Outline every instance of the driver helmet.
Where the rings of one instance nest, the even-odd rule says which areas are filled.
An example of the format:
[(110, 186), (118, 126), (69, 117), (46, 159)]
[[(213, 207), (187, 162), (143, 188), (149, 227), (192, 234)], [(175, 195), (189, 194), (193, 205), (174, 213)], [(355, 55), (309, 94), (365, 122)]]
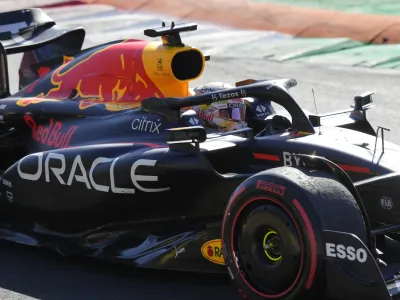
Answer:
[[(206, 125), (221, 132), (227, 132), (240, 129), (247, 127), (246, 118), (246, 105), (243, 98), (234, 98), (236, 99), (224, 100), (210, 104), (204, 104), (190, 108), (197, 112), (198, 117), (204, 121)], [(201, 85), (193, 89), (195, 95), (219, 91), (236, 87), (228, 83), (218, 82), (213, 82), (207, 84)]]

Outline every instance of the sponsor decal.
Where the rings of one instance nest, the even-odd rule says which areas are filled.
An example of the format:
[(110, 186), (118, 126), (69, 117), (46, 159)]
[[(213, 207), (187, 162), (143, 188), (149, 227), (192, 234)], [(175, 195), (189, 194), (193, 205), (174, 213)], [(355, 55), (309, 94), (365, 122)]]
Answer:
[(176, 260), (179, 255), (180, 254), (185, 253), (186, 249), (185, 251), (185, 248), (183, 248), (177, 249), (175, 246), (175, 258)]
[(301, 166), (299, 165), (305, 166), (305, 163), (301, 161), (300, 157), (296, 156), (296, 154), (294, 153), (287, 152), (283, 152), (283, 165), (286, 166)]
[(213, 107), (217, 109), (227, 109), (228, 107), (227, 103), (222, 103), (218, 102), (220, 103), (213, 103), (212, 106)]
[(356, 261), (360, 263), (364, 263), (367, 261), (368, 255), (366, 250), (362, 248), (358, 249), (353, 248), (355, 247), (349, 246), (345, 246), (340, 244), (326, 243), (326, 256), (328, 257), (332, 257), (342, 259), (346, 259), (350, 261)]
[(189, 120), (189, 122), (190, 124), (195, 126), (199, 124), (199, 120), (197, 118), (191, 117)]
[(199, 112), (199, 118), (206, 121), (211, 122), (213, 121), (214, 115), (212, 114), (208, 114), (201, 110)]
[(141, 118), (136, 118), (132, 121), (132, 125), (131, 126), (133, 130), (138, 131), (161, 134), (159, 130), (162, 124), (159, 119), (156, 121), (151, 120), (147, 120), (147, 117), (143, 117)]
[(383, 196), (380, 200), (381, 207), (384, 209), (391, 210), (393, 207), (393, 202), (391, 198)]
[(245, 104), (243, 103), (230, 103), (228, 104), (229, 108), (245, 108)]
[[(306, 166), (305, 162), (301, 160), (301, 158), (297, 156), (301, 154), (302, 153), (297, 153), (283, 152), (283, 165), (286, 166)], [(369, 168), (365, 167), (361, 167), (357, 166), (340, 164), (336, 164), (345, 171), (348, 172), (353, 172), (360, 173), (371, 174), (371, 170)], [(302, 132), (301, 135), (308, 135), (311, 133)], [(310, 154), (312, 155), (316, 155), (316, 151), (315, 150)]]
[(12, 188), (12, 183), (9, 181), (5, 179), (2, 179), (3, 186), (4, 185), (8, 187)]
[(13, 200), (13, 195), (9, 190), (8, 192), (7, 190), (6, 195), (8, 202), (13, 202), (14, 198)]
[(201, 248), (201, 252), (204, 258), (205, 258), (211, 262), (217, 264), (224, 265), (224, 260), (222, 248), (222, 244), (220, 239), (215, 239), (213, 240), (207, 241)]
[(71, 139), (75, 131), (79, 127), (75, 126), (72, 126), (67, 129), (65, 127), (60, 121), (55, 121), (51, 118), (48, 125), (38, 125), (31, 116), (25, 114), (24, 119), (26, 124), (31, 128), (32, 134), (32, 139), (37, 142), (50, 147), (57, 148), (64, 148), (68, 147)]
[(273, 88), (274, 86), (274, 84), (268, 83), (266, 86), (266, 90), (269, 90)]
[(263, 190), (276, 194), (280, 196), (283, 196), (285, 192), (286, 188), (280, 185), (275, 184), (273, 183), (267, 182), (260, 180), (258, 180), (256, 185), (257, 189), (259, 189)]
[(245, 97), (247, 94), (245, 89), (242, 89), (238, 92), (228, 92), (222, 93), (224, 92), (217, 93), (213, 93), (211, 96), (214, 102), (215, 101), (226, 100), (234, 98)]
[(163, 60), (164, 59), (160, 58), (157, 60), (157, 71), (162, 72), (164, 71)]
[(153, 74), (157, 76), (171, 77), (168, 71), (165, 71), (164, 66), (164, 61), (161, 57), (157, 59), (157, 65), (156, 67), (157, 71), (154, 71)]
[(212, 87), (210, 87), (205, 85), (203, 86), (197, 90), (197, 94), (202, 94), (206, 93), (215, 92), (216, 90), (216, 88)]
[(268, 115), (269, 111), (267, 107), (265, 105), (261, 105), (261, 104), (256, 106), (256, 111), (258, 112), (257, 117), (260, 117)]
[[(57, 182), (62, 185), (66, 185), (71, 186), (74, 182), (84, 184), (88, 190), (95, 190), (101, 192), (109, 192), (119, 194), (134, 194), (138, 190), (145, 192), (161, 192), (169, 190), (169, 187), (157, 188), (142, 187), (141, 182), (158, 182), (158, 176), (137, 174), (137, 168), (142, 166), (153, 167), (157, 164), (157, 160), (139, 159), (131, 165), (130, 172), (124, 176), (130, 177), (133, 188), (121, 188), (116, 186), (116, 176), (115, 167), (120, 158), (114, 158), (98, 157), (88, 166), (83, 164), (82, 157), (78, 154), (71, 163), (70, 159), (67, 163), (66, 157), (62, 154), (58, 153), (48, 153), (45, 158), (43, 152), (39, 152), (28, 155), (19, 161), (17, 166), (18, 174), (22, 179), (32, 181), (37, 181), (44, 178), (46, 183)], [(95, 171), (99, 166), (104, 164), (107, 165), (109, 176), (109, 184), (96, 182), (94, 178)], [(28, 157), (36, 157), (36, 161), (34, 164), (25, 162)], [(29, 173), (23, 166), (29, 167)]]

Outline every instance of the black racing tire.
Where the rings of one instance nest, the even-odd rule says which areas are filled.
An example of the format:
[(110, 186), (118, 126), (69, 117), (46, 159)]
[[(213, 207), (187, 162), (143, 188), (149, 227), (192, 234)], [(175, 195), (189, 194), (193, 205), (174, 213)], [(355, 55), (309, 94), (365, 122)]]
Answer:
[(222, 227), (222, 243), (226, 267), (231, 278), (244, 298), (253, 300), (278, 299), (282, 300), (323, 299), (325, 287), (325, 278), (323, 268), (324, 245), (322, 239), (323, 230), (343, 231), (354, 234), (367, 244), (367, 231), (360, 209), (353, 196), (348, 189), (325, 172), (291, 167), (281, 167), (258, 173), (244, 181), (233, 193), (225, 211)]

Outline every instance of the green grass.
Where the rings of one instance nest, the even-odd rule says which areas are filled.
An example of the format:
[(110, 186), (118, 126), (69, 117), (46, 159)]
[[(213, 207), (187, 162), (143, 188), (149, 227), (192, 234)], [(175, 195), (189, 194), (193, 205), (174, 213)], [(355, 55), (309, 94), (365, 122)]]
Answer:
[(400, 15), (400, 0), (254, 0), (252, 1), (260, 2), (282, 4), (305, 7), (306, 7), (337, 10), (341, 11), (371, 14), (394, 15)]

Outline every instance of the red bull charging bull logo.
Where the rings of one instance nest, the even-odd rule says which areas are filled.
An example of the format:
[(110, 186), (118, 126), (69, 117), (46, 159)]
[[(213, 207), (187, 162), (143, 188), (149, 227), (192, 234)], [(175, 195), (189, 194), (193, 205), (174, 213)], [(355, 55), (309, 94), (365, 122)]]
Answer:
[(106, 45), (99, 49), (92, 52), (84, 53), (77, 58), (69, 57), (64, 57), (64, 64), (57, 68), (51, 73), (42, 72), (41, 77), (29, 86), (27, 91), (36, 95), (31, 98), (25, 98), (18, 101), (16, 105), (25, 106), (45, 101), (69, 99), (79, 101), (79, 109), (85, 109), (94, 105), (103, 104), (109, 110), (120, 110), (140, 106), (140, 101), (148, 97), (163, 97), (162, 93), (147, 75), (142, 56), (143, 49), (148, 43), (147, 41), (127, 40), (122, 42)]

